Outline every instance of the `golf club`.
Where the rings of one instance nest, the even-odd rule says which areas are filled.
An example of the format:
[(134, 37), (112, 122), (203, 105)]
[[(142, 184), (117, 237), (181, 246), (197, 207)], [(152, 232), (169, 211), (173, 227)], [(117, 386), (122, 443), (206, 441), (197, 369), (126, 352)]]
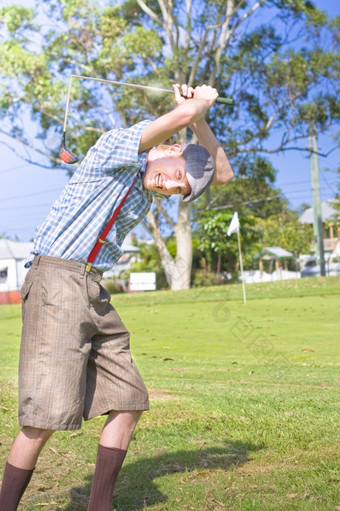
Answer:
[[(71, 164), (78, 162), (78, 157), (66, 147), (66, 134), (68, 111), (69, 106), (71, 89), (72, 79), (75, 78), (96, 81), (104, 83), (109, 83), (120, 86), (125, 86), (143, 89), (160, 92), (169, 93), (174, 93), (174, 91), (169, 89), (165, 89), (156, 87), (117, 81), (98, 78), (90, 77), (76, 74), (72, 74), (69, 79), (68, 89), (63, 128), (62, 139), (59, 150), (59, 155), (62, 160), (66, 163)], [(233, 106), (235, 102), (232, 98), (218, 97), (216, 101), (218, 103), (224, 104), (229, 106)]]

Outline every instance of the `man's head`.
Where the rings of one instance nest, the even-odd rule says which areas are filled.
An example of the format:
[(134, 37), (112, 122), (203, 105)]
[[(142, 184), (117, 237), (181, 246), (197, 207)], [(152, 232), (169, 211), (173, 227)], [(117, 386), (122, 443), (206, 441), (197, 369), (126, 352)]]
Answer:
[(191, 144), (181, 146), (177, 144), (170, 146), (166, 145), (156, 146), (149, 151), (145, 176), (144, 183), (145, 188), (166, 195), (181, 194), (184, 202), (190, 202), (200, 196), (206, 189), (213, 180), (214, 170), (213, 162), (207, 150), (201, 146)]

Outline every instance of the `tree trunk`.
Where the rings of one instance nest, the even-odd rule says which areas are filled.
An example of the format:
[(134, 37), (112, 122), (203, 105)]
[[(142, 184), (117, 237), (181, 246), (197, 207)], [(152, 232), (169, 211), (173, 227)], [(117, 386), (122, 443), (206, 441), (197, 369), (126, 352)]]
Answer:
[(186, 289), (190, 288), (190, 283), (192, 260), (192, 241), (190, 219), (190, 214), (191, 206), (180, 200), (178, 211), (178, 221), (176, 225), (175, 230), (177, 245), (177, 253), (175, 259), (171, 256), (163, 240), (154, 215), (150, 210), (147, 217), (148, 221), (148, 230), (153, 237), (160, 253), (162, 266), (165, 272), (168, 283), (172, 290)]
[(218, 255), (217, 268), (216, 275), (219, 276), (221, 272), (222, 257), (220, 253)]
[(172, 281), (171, 287), (173, 290), (186, 289), (190, 288), (192, 260), (192, 236), (190, 218), (191, 205), (187, 204), (180, 200), (178, 210), (178, 221), (175, 230), (177, 246), (177, 252), (175, 262), (175, 270)]

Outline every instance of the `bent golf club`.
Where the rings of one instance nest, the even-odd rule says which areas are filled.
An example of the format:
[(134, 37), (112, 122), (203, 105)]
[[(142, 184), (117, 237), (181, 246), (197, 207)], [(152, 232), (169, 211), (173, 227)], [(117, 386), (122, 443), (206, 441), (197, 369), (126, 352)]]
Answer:
[[(156, 87), (117, 81), (98, 78), (90, 77), (76, 74), (72, 74), (69, 79), (67, 97), (64, 120), (64, 124), (63, 128), (62, 139), (59, 150), (59, 155), (62, 160), (66, 163), (71, 164), (78, 162), (78, 157), (66, 147), (66, 134), (68, 111), (69, 106), (71, 89), (72, 79), (75, 78), (96, 81), (104, 83), (109, 83), (120, 86), (125, 86), (149, 90), (150, 91), (154, 91), (168, 93), (174, 93), (174, 91), (169, 89), (165, 89)], [(218, 97), (216, 101), (218, 103), (224, 104), (229, 106), (233, 106), (235, 102), (232, 98)]]

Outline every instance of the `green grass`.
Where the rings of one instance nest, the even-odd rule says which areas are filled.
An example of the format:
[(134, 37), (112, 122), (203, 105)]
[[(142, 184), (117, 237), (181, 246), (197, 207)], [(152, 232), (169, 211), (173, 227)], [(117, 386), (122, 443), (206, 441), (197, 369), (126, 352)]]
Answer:
[[(151, 408), (141, 419), (119, 478), (113, 503), (115, 511), (172, 511), (179, 510), (214, 511), (224, 509), (232, 511), (333, 511), (340, 508), (339, 418), (340, 352), (339, 308), (340, 278), (325, 278), (247, 285), (247, 305), (243, 304), (241, 286), (224, 286), (177, 292), (160, 292), (114, 296), (112, 301), (131, 333), (132, 353), (150, 391)], [(82, 431), (56, 433), (43, 451), (31, 483), (22, 501), (20, 510), (85, 511), (103, 417), (84, 424)], [(0, 311), (1, 326), (0, 361), (0, 462), (4, 463), (14, 435), (18, 430), (16, 415), (17, 397), (16, 378), (21, 322), (19, 306), (1, 306)]]

